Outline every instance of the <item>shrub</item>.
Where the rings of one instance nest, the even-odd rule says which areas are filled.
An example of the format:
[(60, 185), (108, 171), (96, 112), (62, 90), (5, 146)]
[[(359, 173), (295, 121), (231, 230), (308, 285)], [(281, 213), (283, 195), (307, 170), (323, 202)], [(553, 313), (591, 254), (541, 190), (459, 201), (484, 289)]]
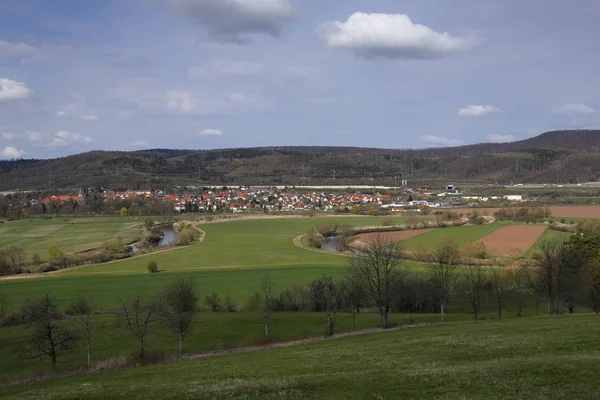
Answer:
[(369, 208), (368, 213), (371, 216), (377, 216), (381, 215), (382, 212), (380, 208), (376, 206)]
[(533, 250), (529, 255), (529, 259), (534, 260), (540, 260), (543, 258), (543, 254), (539, 251), (537, 250)]
[(392, 217), (387, 216), (387, 217), (382, 218), (381, 224), (383, 225), (381, 226), (391, 226), (393, 225), (393, 221)]
[(153, 273), (157, 273), (158, 271), (158, 265), (156, 261), (152, 260), (148, 262), (147, 267), (148, 272)]
[(314, 226), (307, 231), (307, 232), (305, 237), (307, 242), (308, 246), (314, 248), (321, 248), (321, 236), (316, 232)]
[(19, 324), (22, 322), (22, 318), (17, 312), (13, 311), (8, 311), (0, 320), (0, 327), (14, 326)]
[(114, 257), (122, 257), (127, 255), (127, 246), (124, 242), (123, 238), (119, 236), (120, 237), (104, 242), (102, 247), (102, 251), (109, 256)]
[(565, 218), (561, 218), (560, 222), (563, 224), (567, 223), (566, 222), (566, 219)]
[(199, 233), (198, 230), (197, 230), (190, 225), (188, 225), (180, 231), (177, 235), (177, 244), (180, 245), (189, 245), (193, 243), (196, 239)]
[(41, 259), (38, 253), (34, 253), (32, 256), (31, 262), (33, 265), (37, 265), (41, 264)]
[(480, 242), (470, 242), (465, 245), (461, 250), (464, 257), (469, 258), (484, 259), (488, 257), (488, 253), (484, 243)]

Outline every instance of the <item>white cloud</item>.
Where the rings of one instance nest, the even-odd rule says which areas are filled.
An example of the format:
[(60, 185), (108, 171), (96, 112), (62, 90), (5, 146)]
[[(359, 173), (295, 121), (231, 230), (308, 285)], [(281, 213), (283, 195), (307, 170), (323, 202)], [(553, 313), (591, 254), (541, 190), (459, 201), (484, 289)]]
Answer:
[(463, 117), (479, 117), (487, 115), (494, 113), (502, 112), (502, 110), (498, 108), (491, 105), (470, 105), (467, 107), (459, 109), (457, 115)]
[(40, 53), (39, 49), (30, 45), (23, 43), (13, 43), (1, 40), (0, 41), (0, 57), (6, 57), (6, 58), (18, 56), (34, 56)]
[(206, 129), (198, 133), (198, 135), (205, 136), (219, 136), (223, 135), (223, 132), (221, 130), (215, 129)]
[(67, 112), (65, 111), (58, 111), (56, 114), (56, 116), (62, 117), (67, 115)]
[(141, 148), (145, 148), (149, 147), (149, 143), (147, 141), (141, 140), (140, 141), (136, 141), (131, 143), (132, 146), (135, 147)]
[(435, 146), (445, 146), (443, 147), (459, 146), (464, 144), (463, 140), (454, 139), (443, 136), (427, 135), (423, 135), (425, 136), (421, 136), (421, 140)]
[(18, 159), (23, 157), (26, 153), (23, 151), (16, 148), (12, 146), (7, 146), (1, 151), (0, 152), (0, 158), (5, 159)]
[(12, 80), (5, 78), (0, 78), (0, 103), (9, 101), (13, 100), (26, 99), (32, 96), (33, 92), (24, 82), (20, 82)]
[(85, 115), (80, 117), (81, 120), (92, 121), (100, 120), (98, 119), (100, 118), (94, 115)]
[(69, 131), (57, 131), (52, 137), (52, 141), (43, 147), (53, 148), (66, 147), (81, 143), (89, 143), (92, 141), (92, 137), (85, 136), (77, 133), (73, 133)]
[(26, 139), (31, 142), (41, 141), (43, 139), (43, 135), (39, 132), (35, 131), (26, 131), (24, 135), (25, 139)]
[(459, 52), (463, 52), (473, 49), (479, 42), (472, 38), (464, 38), (453, 36), (446, 32), (439, 33), (424, 25), (416, 24), (405, 14), (398, 14), (368, 13), (356, 12), (350, 16), (346, 22), (332, 21), (325, 22), (318, 28), (318, 32), (329, 48), (347, 50), (358, 57), (368, 59), (378, 58), (401, 59), (424, 59), (437, 58)]
[(44, 135), (36, 131), (27, 131), (24, 133), (4, 132), (0, 133), (0, 135), (3, 139), (10, 140), (26, 140), (32, 142), (39, 141), (43, 139)]
[(258, 75), (263, 73), (267, 70), (264, 65), (258, 62), (242, 61), (221, 60), (217, 60), (205, 66), (199, 66), (190, 68), (188, 72), (189, 76), (193, 79), (199, 79), (214, 78), (224, 76), (243, 76)]
[(587, 115), (596, 114), (597, 110), (591, 107), (584, 104), (566, 104), (561, 107), (555, 110), (554, 109), (554, 113), (560, 115), (574, 116), (581, 115)]
[(3, 139), (8, 140), (14, 140), (19, 138), (19, 135), (13, 132), (2, 132), (0, 135)]
[(213, 41), (243, 44), (250, 42), (249, 35), (256, 34), (265, 34), (277, 37), (281, 35), (286, 24), (294, 18), (296, 13), (289, 0), (170, 0), (174, 7), (193, 22), (197, 26), (206, 30), (209, 39)]
[(166, 107), (169, 109), (173, 109), (185, 112), (190, 112), (196, 109), (197, 102), (194, 94), (190, 92), (184, 91), (174, 90), (166, 93)]
[(491, 134), (487, 136), (488, 141), (494, 143), (502, 143), (515, 141), (515, 136), (511, 134), (504, 135), (498, 134)]

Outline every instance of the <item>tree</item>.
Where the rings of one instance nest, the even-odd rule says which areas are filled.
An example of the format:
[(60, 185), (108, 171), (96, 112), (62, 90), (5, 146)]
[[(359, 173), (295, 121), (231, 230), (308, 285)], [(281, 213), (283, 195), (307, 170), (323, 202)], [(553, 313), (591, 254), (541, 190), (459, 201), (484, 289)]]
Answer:
[(9, 245), (3, 249), (6, 259), (10, 262), (11, 270), (12, 274), (17, 274), (21, 272), (21, 264), (25, 259), (25, 250), (22, 248), (13, 245)]
[(403, 249), (398, 242), (394, 242), (381, 233), (375, 233), (360, 252), (350, 259), (347, 271), (347, 277), (362, 287), (367, 296), (379, 311), (382, 329), (387, 329), (389, 325), (389, 315), (392, 305), (394, 287), (397, 281), (403, 280), (406, 276), (406, 271), (403, 267)]
[(548, 311), (550, 315), (558, 315), (560, 311), (560, 298), (565, 290), (567, 275), (568, 271), (565, 254), (565, 244), (563, 240), (559, 239), (548, 239), (541, 242), (539, 248), (540, 254), (540, 258), (536, 263), (535, 289), (540, 296), (548, 301)]
[(504, 269), (494, 268), (491, 271), (490, 277), (493, 288), (494, 295), (498, 312), (498, 317), (501, 321), (502, 317), (502, 313), (505, 306), (506, 300), (506, 296), (508, 293), (510, 280)]
[(194, 320), (193, 318), (197, 310), (198, 301), (199, 297), (196, 289), (196, 285), (193, 279), (187, 279), (181, 278), (172, 282), (164, 291), (160, 297), (159, 306), (159, 316), (164, 323), (172, 332), (178, 336), (179, 342), (179, 352), (183, 353), (183, 344), (185, 336), (190, 332), (193, 327)]
[(150, 231), (154, 225), (154, 221), (153, 219), (149, 217), (150, 218), (146, 218), (144, 222), (144, 227), (145, 225), (146, 230)]
[(87, 363), (89, 367), (91, 365), (92, 343), (95, 337), (94, 335), (95, 325), (95, 312), (93, 308), (85, 298), (81, 297), (69, 306), (66, 313), (73, 316), (72, 319), (82, 336), (86, 340), (87, 350)]
[(144, 300), (140, 294), (137, 294), (128, 301), (120, 299), (123, 316), (129, 329), (139, 342), (140, 357), (143, 361), (145, 354), (145, 350), (147, 343), (148, 334), (152, 323), (155, 321), (157, 304), (154, 300)]
[(28, 358), (32, 359), (39, 358), (45, 355), (50, 358), (53, 370), (57, 363), (57, 354), (59, 350), (67, 350), (71, 348), (75, 340), (75, 338), (67, 326), (61, 319), (61, 315), (58, 311), (58, 307), (53, 299), (47, 295), (42, 298), (37, 300), (28, 300), (22, 310), (23, 317), (30, 331), (30, 336), (26, 347)]
[(317, 298), (315, 299), (327, 316), (327, 331), (329, 336), (334, 335), (335, 316), (339, 309), (340, 301), (340, 287), (336, 284), (331, 276), (325, 275), (312, 283), (313, 294)]
[(205, 304), (209, 307), (212, 312), (220, 312), (222, 308), (221, 301), (220, 297), (214, 292), (211, 295), (205, 296)]
[(147, 268), (148, 272), (153, 273), (157, 273), (158, 271), (158, 265), (156, 261), (152, 260), (150, 260), (147, 265)]
[(444, 318), (445, 308), (449, 301), (454, 290), (459, 275), (457, 267), (461, 261), (457, 243), (453, 238), (442, 240), (434, 254), (435, 263), (428, 266), (428, 280), (434, 297), (440, 308), (440, 312), (441, 322), (444, 322)]
[(477, 320), (483, 304), (483, 296), (488, 278), (488, 272), (481, 266), (470, 266), (465, 271), (463, 275), (464, 287), (466, 291), (468, 304), (475, 320)]
[(351, 274), (346, 273), (346, 277), (344, 279), (341, 283), (342, 293), (342, 297), (346, 307), (350, 309), (352, 316), (352, 329), (356, 331), (356, 315), (360, 310), (364, 302), (365, 296), (365, 291), (360, 282), (356, 281)]
[(513, 289), (516, 294), (517, 310), (517, 316), (522, 317), (524, 308), (529, 294), (528, 292), (529, 288), (528, 287), (531, 283), (531, 275), (528, 268), (521, 266), (507, 271), (508, 277), (512, 284)]
[(265, 340), (268, 344), (269, 330), (269, 326), (275, 298), (274, 293), (274, 285), (272, 279), (265, 277), (261, 279), (259, 287), (258, 295), (259, 300), (258, 309), (259, 317), (264, 326)]

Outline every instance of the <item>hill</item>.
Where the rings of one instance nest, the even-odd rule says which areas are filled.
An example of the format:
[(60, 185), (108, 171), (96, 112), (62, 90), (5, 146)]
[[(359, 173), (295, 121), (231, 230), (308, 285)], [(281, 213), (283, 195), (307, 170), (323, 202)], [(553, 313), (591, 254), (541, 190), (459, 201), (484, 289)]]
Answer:
[(591, 131), (553, 131), (522, 141), (496, 144), (490, 143), (455, 147), (412, 150), (344, 147), (273, 147), (208, 150), (203, 151), (158, 149), (129, 152), (94, 151), (56, 159), (0, 161), (0, 190), (91, 187), (98, 186), (116, 188), (165, 188), (181, 185), (338, 185), (357, 184), (394, 186), (394, 179), (408, 179), (412, 184), (458, 182), (494, 183), (529, 182), (560, 183), (597, 181), (600, 175), (600, 130)]
[(577, 316), (524, 318), (497, 322), (463, 323), (417, 327), (404, 330), (360, 335), (268, 350), (252, 349), (241, 353), (200, 358), (106, 373), (78, 376), (65, 379), (0, 389), (0, 396), (28, 399), (79, 398), (144, 398), (151, 386), (153, 398), (162, 398), (331, 399), (335, 398), (356, 399), (374, 398), (485, 399), (525, 398), (530, 399), (600, 399), (597, 380), (600, 352), (597, 337), (600, 332), (599, 316)]

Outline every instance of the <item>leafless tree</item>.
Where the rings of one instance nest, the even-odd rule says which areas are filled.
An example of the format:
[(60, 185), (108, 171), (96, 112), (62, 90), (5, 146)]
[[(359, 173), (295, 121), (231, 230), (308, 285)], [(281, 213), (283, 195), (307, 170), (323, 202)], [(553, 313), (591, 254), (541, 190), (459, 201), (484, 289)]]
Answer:
[(478, 320), (479, 314), (484, 302), (484, 295), (486, 284), (489, 278), (487, 270), (480, 266), (471, 266), (467, 268), (463, 274), (464, 289), (466, 290), (467, 296), (468, 304), (475, 320)]
[(75, 340), (74, 336), (67, 326), (62, 320), (55, 301), (47, 295), (39, 300), (28, 300), (23, 308), (22, 313), (28, 327), (31, 331), (30, 338), (26, 345), (26, 358), (32, 359), (41, 357), (45, 355), (51, 359), (51, 363), (53, 370), (56, 366), (57, 362), (57, 352), (60, 350), (67, 350), (71, 348)]
[(508, 271), (508, 275), (512, 285), (513, 290), (516, 296), (517, 307), (517, 316), (522, 318), (523, 314), (523, 310), (527, 301), (529, 294), (529, 287), (532, 281), (530, 270), (524, 266), (520, 266)]
[(428, 280), (435, 299), (440, 307), (440, 314), (441, 322), (444, 322), (445, 308), (449, 301), (452, 295), (459, 277), (458, 266), (461, 261), (460, 254), (457, 243), (454, 239), (450, 238), (442, 241), (435, 251), (433, 256), (435, 260), (435, 264), (430, 264), (428, 268)]
[(168, 285), (159, 298), (158, 307), (159, 316), (162, 321), (172, 332), (178, 336), (180, 353), (183, 353), (183, 343), (186, 336), (193, 328), (194, 316), (197, 310), (198, 301), (199, 297), (196, 288), (196, 282), (192, 279), (179, 278)]
[(269, 326), (273, 309), (275, 297), (274, 286), (273, 281), (267, 277), (263, 277), (260, 283), (258, 295), (259, 301), (258, 309), (259, 317), (264, 326), (265, 342), (268, 343), (269, 333)]
[(364, 289), (360, 283), (356, 281), (352, 275), (347, 272), (344, 279), (341, 283), (342, 296), (345, 301), (345, 305), (350, 309), (352, 316), (352, 329), (356, 331), (356, 315), (360, 310), (363, 305), (365, 298), (365, 293)]
[(21, 272), (21, 266), (22, 262), (26, 259), (26, 254), (24, 249), (13, 245), (11, 245), (4, 248), (4, 254), (10, 262), (12, 271), (13, 274), (17, 274)]
[(140, 357), (143, 361), (145, 355), (145, 351), (149, 330), (156, 317), (157, 305), (154, 300), (146, 300), (142, 298), (141, 294), (136, 294), (128, 301), (120, 299), (123, 315), (124, 318), (129, 329), (137, 339), (139, 343), (140, 353)]
[(95, 338), (95, 311), (88, 301), (85, 298), (81, 297), (71, 304), (67, 310), (67, 313), (73, 316), (72, 319), (82, 337), (85, 339), (87, 347), (87, 363), (89, 367), (91, 365), (92, 347), (92, 343)]
[(505, 307), (507, 294), (508, 294), (510, 286), (510, 281), (508, 276), (505, 270), (501, 268), (492, 268), (490, 276), (492, 285), (498, 313), (498, 317), (501, 321), (503, 311)]
[(361, 286), (368, 297), (378, 310), (381, 318), (381, 327), (386, 330), (389, 326), (389, 314), (391, 310), (395, 284), (405, 278), (407, 274), (403, 261), (403, 247), (397, 242), (393, 242), (383, 234), (376, 232), (361, 250), (361, 252), (350, 259), (347, 273), (350, 278)]
[(566, 282), (568, 275), (568, 266), (565, 259), (566, 247), (563, 239), (552, 239), (550, 240), (545, 240), (541, 243), (539, 249), (542, 257), (537, 261), (536, 269), (535, 284), (536, 290), (541, 297), (547, 300), (548, 304), (548, 311), (550, 315), (558, 315), (560, 312), (560, 296), (565, 290)]
[(336, 313), (338, 312), (341, 301), (341, 294), (340, 285), (335, 283), (332, 277), (327, 275), (324, 275), (313, 283), (313, 288), (316, 289), (317, 293), (318, 302), (322, 304), (322, 307), (327, 316), (328, 335), (331, 336), (334, 334), (334, 330)]

